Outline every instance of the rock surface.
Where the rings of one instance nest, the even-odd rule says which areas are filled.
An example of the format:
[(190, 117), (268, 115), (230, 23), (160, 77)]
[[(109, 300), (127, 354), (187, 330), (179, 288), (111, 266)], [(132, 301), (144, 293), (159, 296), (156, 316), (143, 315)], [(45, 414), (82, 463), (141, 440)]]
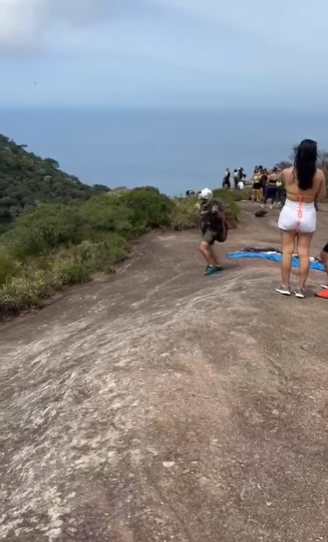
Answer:
[[(280, 297), (273, 291), (280, 278), (278, 264), (251, 261), (227, 262), (225, 272), (216, 277), (203, 277), (197, 232), (146, 235), (134, 248), (134, 255), (118, 271), (117, 275), (75, 288), (41, 312), (0, 326), (0, 540), (7, 542), (312, 542), (328, 540), (328, 375), (327, 330), (328, 303), (312, 296), (304, 300)], [(275, 211), (258, 220), (251, 205), (245, 204), (240, 228), (230, 233), (228, 243), (217, 248), (223, 253), (249, 245), (279, 245)], [(320, 228), (314, 242), (314, 255), (328, 236), (328, 212), (319, 213)], [(324, 274), (311, 273), (310, 290), (318, 285)]]

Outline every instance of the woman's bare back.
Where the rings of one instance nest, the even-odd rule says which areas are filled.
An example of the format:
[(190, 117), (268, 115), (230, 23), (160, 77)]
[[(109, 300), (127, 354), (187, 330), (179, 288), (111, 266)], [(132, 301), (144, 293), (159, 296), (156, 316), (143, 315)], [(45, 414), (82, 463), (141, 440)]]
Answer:
[(326, 196), (326, 181), (324, 173), (322, 170), (317, 168), (313, 178), (313, 184), (311, 188), (306, 190), (301, 190), (298, 184), (296, 172), (294, 167), (290, 167), (282, 171), (282, 177), (286, 191), (287, 198), (292, 201), (298, 201), (301, 196), (306, 202), (311, 203), (317, 201), (322, 201)]

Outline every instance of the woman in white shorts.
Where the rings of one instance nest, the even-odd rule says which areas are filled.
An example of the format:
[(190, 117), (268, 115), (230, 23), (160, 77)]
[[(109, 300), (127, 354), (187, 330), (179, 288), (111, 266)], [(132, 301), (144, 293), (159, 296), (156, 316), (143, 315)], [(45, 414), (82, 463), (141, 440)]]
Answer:
[(281, 268), (282, 282), (279, 288), (275, 288), (277, 292), (284, 295), (291, 295), (290, 276), (292, 265), (292, 258), (296, 239), (298, 248), (299, 264), (299, 280), (298, 289), (294, 292), (297, 298), (305, 298), (304, 289), (309, 272), (310, 264), (309, 256), (311, 240), (316, 229), (316, 215), (315, 202), (324, 200), (326, 196), (326, 183), (323, 171), (316, 168), (317, 156), (317, 142), (308, 139), (301, 142), (296, 153), (294, 166), (283, 170), (281, 174), (281, 179), (286, 191), (286, 202), (280, 213), (278, 224), (281, 231), (282, 247), (282, 259)]

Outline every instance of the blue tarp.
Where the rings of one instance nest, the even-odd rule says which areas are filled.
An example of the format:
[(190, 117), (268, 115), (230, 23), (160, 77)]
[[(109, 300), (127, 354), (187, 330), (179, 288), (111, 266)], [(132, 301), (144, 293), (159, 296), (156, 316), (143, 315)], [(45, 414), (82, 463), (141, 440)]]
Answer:
[[(231, 253), (226, 255), (226, 259), (240, 259), (244, 258), (251, 259), (249, 258), (261, 259), (265, 259), (277, 262), (281, 262), (282, 255), (280, 253), (266, 252), (256, 252), (239, 251)], [(315, 270), (324, 271), (326, 270), (323, 264), (315, 260), (310, 260), (310, 268)], [(292, 261), (292, 266), (298, 268), (299, 266), (299, 259), (293, 256)]]

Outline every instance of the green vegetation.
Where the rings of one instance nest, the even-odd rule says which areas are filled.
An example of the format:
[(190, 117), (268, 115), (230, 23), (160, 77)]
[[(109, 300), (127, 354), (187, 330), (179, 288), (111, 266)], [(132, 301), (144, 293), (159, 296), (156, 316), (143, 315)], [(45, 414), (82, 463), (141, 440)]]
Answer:
[[(214, 191), (214, 197), (218, 198), (226, 202), (229, 206), (231, 201), (237, 202), (246, 200), (250, 199), (252, 192), (252, 187), (246, 187), (242, 190), (231, 190), (219, 189)], [(238, 207), (235, 204), (234, 208), (237, 215), (238, 213)]]
[[(27, 309), (40, 308), (48, 297), (65, 286), (86, 281), (96, 272), (113, 272), (113, 265), (127, 256), (131, 241), (142, 234), (154, 228), (172, 228), (179, 230), (198, 226), (199, 219), (195, 204), (198, 198), (171, 199), (152, 187), (144, 187), (131, 190), (112, 191), (107, 194), (99, 195), (81, 203), (42, 203), (35, 210), (21, 214), (10, 229), (0, 237), (0, 317), (21, 312)], [(231, 192), (219, 191), (214, 194), (225, 201), (229, 220), (233, 226), (238, 216), (238, 208), (233, 199), (235, 194)]]
[(18, 216), (25, 212), (35, 208), (41, 203), (84, 201), (97, 194), (109, 191), (107, 187), (100, 185), (89, 186), (80, 182), (78, 178), (67, 174), (60, 170), (57, 162), (49, 158), (43, 159), (30, 152), (26, 152), (27, 145), (18, 145), (12, 140), (0, 134), (0, 232), (7, 231)]

